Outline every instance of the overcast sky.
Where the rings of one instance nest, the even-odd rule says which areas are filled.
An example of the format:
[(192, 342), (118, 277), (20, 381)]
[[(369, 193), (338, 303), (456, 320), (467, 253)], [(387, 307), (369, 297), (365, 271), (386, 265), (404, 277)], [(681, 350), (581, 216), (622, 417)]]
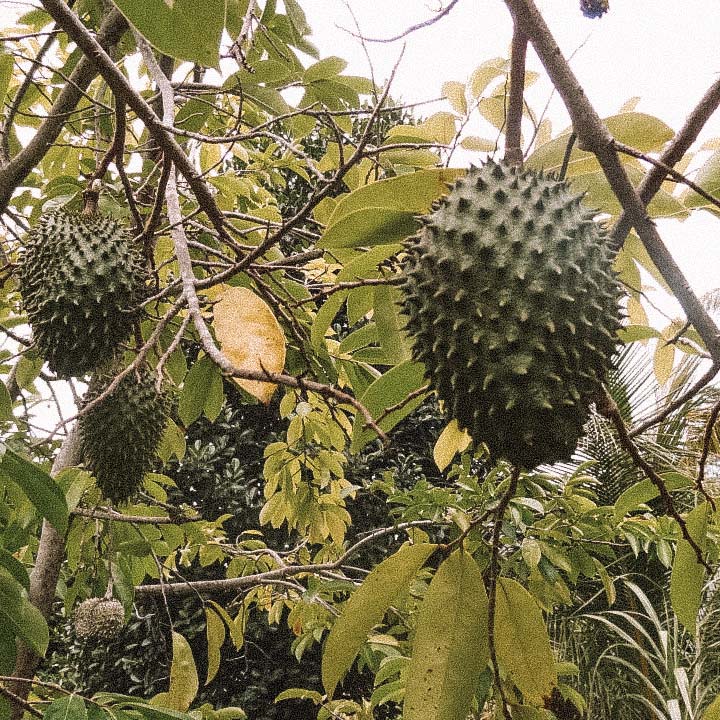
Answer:
[[(589, 20), (580, 13), (578, 0), (539, 0), (538, 4), (566, 57), (574, 53), (572, 67), (601, 116), (613, 115), (628, 98), (640, 96), (637, 110), (655, 114), (677, 131), (687, 114), (720, 73), (720, 2), (716, 0), (610, 0), (610, 11), (599, 19)], [(474, 68), (489, 57), (508, 56), (512, 27), (505, 4), (500, 0), (460, 0), (451, 13), (431, 27), (420, 30), (405, 38), (406, 50), (394, 83), (393, 96), (409, 103), (439, 96), (443, 80), (466, 80)], [(440, 6), (438, 0), (392, 0), (381, 7), (369, 0), (311, 0), (303, 4), (322, 55), (336, 54), (350, 61), (348, 72), (367, 75), (368, 65), (362, 46), (341, 28), (354, 28), (347, 4), (351, 6), (366, 37), (388, 37), (430, 17)], [(698, 292), (703, 292), (720, 286), (720, 222), (703, 211), (685, 222), (663, 221), (658, 224), (662, 234)], [(378, 81), (386, 79), (402, 48), (402, 41), (389, 44), (370, 43), (369, 48)], [(560, 99), (556, 97), (548, 112), (557, 131), (569, 124)], [(529, 96), (533, 107), (543, 107), (549, 95), (549, 85), (540, 81)], [(701, 141), (720, 134), (720, 113), (716, 113), (701, 136)], [(532, 51), (527, 62), (532, 69), (542, 69)]]

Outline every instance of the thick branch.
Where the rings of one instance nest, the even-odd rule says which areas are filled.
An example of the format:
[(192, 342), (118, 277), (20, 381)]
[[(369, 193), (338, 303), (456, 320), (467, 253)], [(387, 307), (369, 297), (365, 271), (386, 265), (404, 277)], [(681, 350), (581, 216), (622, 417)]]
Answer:
[(221, 237), (225, 237), (226, 233), (222, 216), (206, 183), (196, 171), (190, 160), (171, 134), (163, 129), (161, 120), (143, 98), (138, 95), (128, 80), (116, 66), (111, 58), (93, 37), (76, 14), (72, 12), (62, 0), (42, 0), (43, 7), (56, 21), (87, 56), (92, 58), (98, 70), (114, 94), (125, 98), (128, 105), (145, 125), (152, 137), (174, 163), (188, 182), (200, 205)]
[(514, 29), (511, 53), (510, 86), (507, 110), (505, 153), (505, 159), (508, 163), (518, 166), (522, 164), (523, 160), (521, 133), (523, 113), (526, 60), (526, 55), (528, 40), (520, 26), (516, 23)]
[(688, 319), (696, 327), (715, 363), (720, 362), (720, 331), (690, 286), (679, 267), (661, 239), (653, 222), (646, 214), (644, 203), (636, 192), (627, 175), (614, 148), (612, 136), (589, 101), (585, 93), (561, 52), (542, 16), (532, 0), (505, 0), (513, 16), (514, 21), (521, 26), (532, 43), (552, 81), (562, 98), (571, 117), (581, 148), (593, 152), (596, 156), (614, 193), (653, 261), (684, 310)]
[[(688, 117), (684, 125), (673, 139), (659, 158), (663, 165), (672, 167), (682, 158), (695, 140), (702, 129), (720, 104), (720, 79), (714, 82)], [(643, 202), (647, 204), (660, 189), (666, 176), (663, 167), (653, 167), (644, 177), (638, 188), (638, 193)], [(612, 231), (612, 240), (616, 247), (620, 247), (632, 225), (627, 213), (623, 212)]]
[[(46, 619), (50, 615), (65, 549), (64, 539), (51, 524), (44, 521), (36, 561), (30, 577), (29, 599), (41, 612)], [(55, 475), (64, 469), (78, 464), (80, 460), (80, 438), (76, 425), (69, 433), (63, 443), (52, 467), (52, 474)], [(18, 678), (32, 678), (41, 659), (24, 644), (19, 644), (14, 674)], [(23, 700), (27, 698), (29, 687), (27, 683), (19, 682), (9, 689)], [(16, 702), (11, 717), (15, 720), (19, 720), (24, 709)]]
[[(96, 75), (98, 70), (90, 55), (81, 57), (50, 110), (46, 118), (28, 144), (14, 157), (0, 169), (0, 212), (4, 212), (15, 189), (41, 160), (58, 137), (64, 126), (67, 113), (73, 110)], [(116, 44), (127, 27), (127, 23), (118, 10), (112, 10), (101, 26), (95, 39), (85, 30), (96, 47), (102, 52)], [(57, 3), (63, 5), (66, 13), (73, 14), (65, 4)]]

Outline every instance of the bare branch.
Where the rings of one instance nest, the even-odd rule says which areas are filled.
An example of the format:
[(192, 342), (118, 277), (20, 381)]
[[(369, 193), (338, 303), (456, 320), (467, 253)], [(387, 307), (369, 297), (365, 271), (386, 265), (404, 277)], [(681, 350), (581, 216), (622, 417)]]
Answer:
[(505, 0), (516, 23), (520, 24), (532, 43), (547, 72), (562, 98), (571, 117), (581, 148), (593, 152), (598, 160), (612, 189), (653, 261), (703, 340), (714, 361), (720, 363), (720, 330), (688, 283), (680, 268), (661, 239), (653, 222), (646, 213), (644, 204), (631, 183), (613, 145), (613, 138), (590, 103), (583, 89), (562, 54), (542, 16), (532, 0)]

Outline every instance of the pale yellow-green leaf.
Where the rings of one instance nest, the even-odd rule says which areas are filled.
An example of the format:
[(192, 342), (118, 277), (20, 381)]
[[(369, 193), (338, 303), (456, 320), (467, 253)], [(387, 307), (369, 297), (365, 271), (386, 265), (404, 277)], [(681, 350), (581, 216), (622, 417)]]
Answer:
[(485, 98), (478, 103), (478, 109), (481, 115), (497, 129), (500, 130), (504, 127), (506, 120), (506, 100), (504, 94), (500, 94)]
[(496, 141), (477, 136), (471, 135), (463, 138), (460, 144), (465, 150), (480, 152), (492, 152), (496, 149), (497, 145)]
[(458, 549), (440, 565), (422, 602), (414, 641), (412, 656), (407, 670), (403, 720), (456, 720), (465, 718), (468, 714), (479, 675), (488, 664), (489, 656), (488, 627), (488, 601), (481, 571), (470, 554)]
[[(260, 372), (281, 373), (285, 365), (286, 342), (284, 333), (268, 304), (248, 288), (238, 287), (228, 287), (214, 306), (213, 315), (213, 328), (223, 352), (234, 365), (240, 369)], [(276, 384), (255, 380), (234, 378), (238, 385), (262, 402), (268, 404), (276, 388)]]
[(534, 704), (542, 704), (543, 697), (549, 697), (557, 683), (557, 674), (555, 668), (555, 661), (543, 615), (536, 601), (524, 587), (511, 578), (498, 578), (495, 620), (494, 626), (496, 651), (499, 663), (521, 692), (526, 700)]
[(648, 318), (645, 310), (640, 300), (636, 296), (631, 296), (628, 298), (627, 309), (627, 313), (630, 324), (646, 326), (648, 323)]
[[(705, 567), (699, 563), (696, 551), (685, 538), (679, 540), (670, 580), (670, 594), (672, 607), (677, 617), (691, 635), (696, 636), (697, 618), (702, 599), (702, 593), (705, 577)], [(703, 503), (692, 510), (685, 519), (687, 530), (697, 547), (704, 553), (707, 545), (708, 503)]]
[(467, 103), (465, 95), (465, 84), (455, 81), (444, 82), (441, 91), (443, 96), (448, 100), (451, 106), (458, 114), (463, 115), (467, 114)]
[(537, 567), (542, 557), (542, 550), (540, 545), (536, 539), (527, 537), (523, 539), (521, 546), (521, 553), (525, 562), (530, 569)]
[(209, 606), (205, 608), (206, 622), (206, 629), (208, 652), (208, 660), (206, 685), (210, 683), (214, 678), (220, 666), (221, 654), (221, 648), (224, 642), (226, 635), (226, 627), (224, 621), (212, 607)]
[(717, 695), (713, 701), (707, 708), (702, 716), (702, 720), (720, 720), (720, 695)]
[(449, 144), (455, 136), (456, 132), (456, 118), (453, 114), (446, 112), (439, 112), (433, 114), (420, 124), (420, 128), (424, 131), (425, 135), (429, 141), (445, 144)]
[(675, 351), (674, 346), (666, 343), (664, 339), (658, 339), (657, 346), (654, 354), (653, 363), (654, 371), (656, 379), (659, 385), (665, 385), (669, 379), (671, 375), (674, 363)]
[(170, 682), (168, 691), (155, 695), (150, 701), (151, 705), (168, 708), (182, 712), (186, 712), (197, 695), (199, 684), (197, 672), (191, 649), (187, 640), (177, 632), (172, 632), (172, 645), (173, 651), (170, 672)]
[(405, 546), (375, 567), (362, 584), (351, 596), (329, 634), (322, 654), (322, 679), (328, 698), (332, 698), (335, 688), (350, 667), (373, 627), (379, 623), (390, 606), (407, 588), (418, 571), (436, 548), (434, 544)]
[(471, 438), (465, 430), (461, 430), (458, 425), (457, 420), (453, 419), (445, 427), (438, 438), (434, 447), (433, 454), (434, 460), (439, 470), (442, 471), (448, 467), (456, 453), (464, 451), (471, 442)]
[(503, 58), (494, 58), (485, 62), (473, 71), (468, 82), (468, 87), (473, 98), (478, 98), (492, 81), (499, 76), (504, 75), (508, 67), (508, 61)]
[(598, 558), (593, 558), (593, 562), (602, 582), (606, 597), (608, 602), (608, 606), (614, 605), (617, 594), (615, 590), (615, 581), (610, 576), (606, 568)]

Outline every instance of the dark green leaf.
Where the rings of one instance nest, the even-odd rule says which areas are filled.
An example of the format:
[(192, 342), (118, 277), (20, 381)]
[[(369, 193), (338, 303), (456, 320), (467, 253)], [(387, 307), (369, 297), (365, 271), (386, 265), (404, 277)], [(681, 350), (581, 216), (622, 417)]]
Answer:
[(48, 474), (33, 463), (25, 459), (10, 449), (6, 449), (0, 464), (0, 474), (20, 487), (40, 513), (44, 517), (62, 534), (66, 531), (68, 520), (68, 509), (65, 497), (61, 488)]

